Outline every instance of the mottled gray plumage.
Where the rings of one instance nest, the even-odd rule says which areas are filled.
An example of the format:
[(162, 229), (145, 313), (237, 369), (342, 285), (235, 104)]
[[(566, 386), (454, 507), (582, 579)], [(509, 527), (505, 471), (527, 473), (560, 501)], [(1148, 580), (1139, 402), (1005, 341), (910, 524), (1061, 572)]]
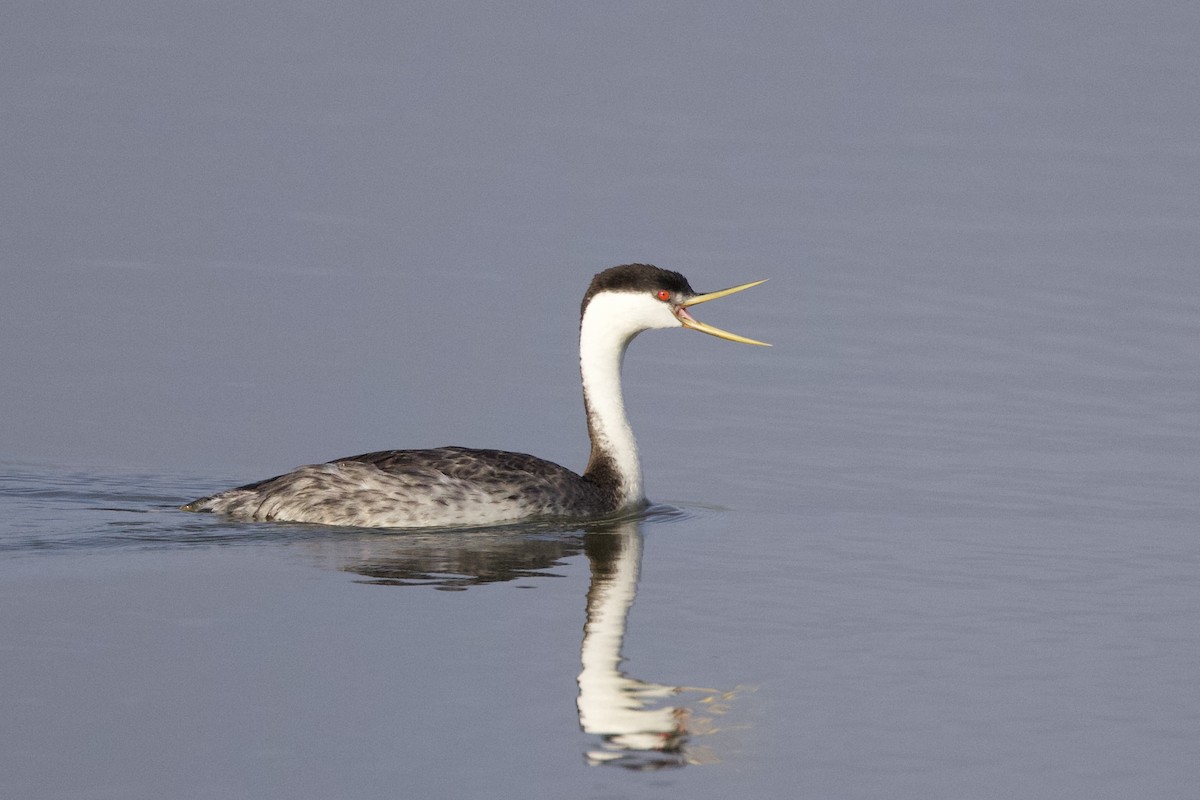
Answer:
[(478, 526), (531, 518), (572, 518), (601, 516), (616, 511), (616, 497), (611, 487), (600, 485), (554, 463), (527, 454), (458, 447), (432, 449), (379, 451), (299, 468), (292, 472), (203, 498), (184, 506), (185, 510), (224, 513), (241, 519), (265, 521), (280, 520), (371, 527)]

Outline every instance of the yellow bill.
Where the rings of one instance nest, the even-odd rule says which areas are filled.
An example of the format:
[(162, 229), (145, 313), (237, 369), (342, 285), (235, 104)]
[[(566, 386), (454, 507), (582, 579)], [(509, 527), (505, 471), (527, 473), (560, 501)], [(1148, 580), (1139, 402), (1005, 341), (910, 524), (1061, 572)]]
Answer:
[(695, 319), (685, 308), (720, 298), (754, 287), (766, 282), (765, 280), (760, 280), (718, 291), (694, 296), (679, 303), (676, 309), (676, 314), (684, 327), (706, 333), (724, 339), (740, 343), (762, 346), (771, 346), (770, 344), (738, 335), (701, 322)]

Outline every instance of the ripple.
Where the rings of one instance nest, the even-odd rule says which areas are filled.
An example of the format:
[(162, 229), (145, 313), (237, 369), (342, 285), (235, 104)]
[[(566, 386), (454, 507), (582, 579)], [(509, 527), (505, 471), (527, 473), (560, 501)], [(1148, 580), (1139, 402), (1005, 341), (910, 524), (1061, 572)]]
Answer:
[[(514, 540), (553, 540), (599, 532), (630, 521), (651, 525), (674, 524), (722, 513), (722, 509), (694, 503), (679, 504), (655, 503), (637, 512), (589, 522), (549, 520), (476, 528), (435, 528), (416, 530), (341, 527), (296, 523), (263, 523), (236, 521), (216, 515), (184, 513), (178, 508), (209, 482), (194, 476), (8, 464), (0, 466), (0, 512), (7, 523), (0, 535), (0, 554), (9, 557), (60, 552), (108, 551), (116, 548), (189, 547), (232, 545), (278, 544), (327, 539), (340, 541), (377, 542), (403, 538), (411, 544), (442, 536), (439, 547), (450, 545), (449, 533), (460, 537), (453, 546), (461, 549), (482, 546), (484, 537)], [(465, 534), (479, 534), (474, 538), (460, 538)]]

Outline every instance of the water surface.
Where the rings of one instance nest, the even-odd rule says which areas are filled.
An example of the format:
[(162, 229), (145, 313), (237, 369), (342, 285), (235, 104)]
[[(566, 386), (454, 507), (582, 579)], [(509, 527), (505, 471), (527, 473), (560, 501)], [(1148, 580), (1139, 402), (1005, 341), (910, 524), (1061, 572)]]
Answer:
[[(903, 12), (827, 5), (596, 7), (425, 5), (166, 9), (123, 1), (88, 10), (19, 2), (1, 34), (6, 130), (0, 345), (0, 796), (25, 798), (514, 797), (1191, 797), (1197, 784), (1200, 465), (1200, 201), (1195, 9), (1189, 4), (905, 4)], [(704, 320), (775, 344), (767, 351), (682, 332), (651, 332), (634, 343), (626, 362), (628, 400), (654, 509), (619, 526), (407, 533), (241, 524), (177, 511), (180, 502), (307, 463), (386, 447), (471, 446), (523, 450), (579, 469), (587, 457), (574, 347), (579, 299), (594, 271), (631, 260), (682, 270), (701, 291), (767, 277), (764, 287), (704, 307)]]

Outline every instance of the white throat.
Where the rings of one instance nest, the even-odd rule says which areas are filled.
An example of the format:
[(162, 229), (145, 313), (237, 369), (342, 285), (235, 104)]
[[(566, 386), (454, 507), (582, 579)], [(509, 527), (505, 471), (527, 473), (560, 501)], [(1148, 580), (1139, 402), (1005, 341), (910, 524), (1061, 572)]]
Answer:
[(584, 396), (592, 447), (589, 470), (601, 460), (607, 459), (617, 474), (622, 507), (637, 504), (645, 501), (643, 481), (636, 441), (624, 405), (621, 376), (622, 362), (628, 345), (639, 332), (652, 328), (681, 327), (667, 304), (643, 294), (613, 292), (598, 294), (589, 302), (581, 320), (580, 337), (580, 361)]

